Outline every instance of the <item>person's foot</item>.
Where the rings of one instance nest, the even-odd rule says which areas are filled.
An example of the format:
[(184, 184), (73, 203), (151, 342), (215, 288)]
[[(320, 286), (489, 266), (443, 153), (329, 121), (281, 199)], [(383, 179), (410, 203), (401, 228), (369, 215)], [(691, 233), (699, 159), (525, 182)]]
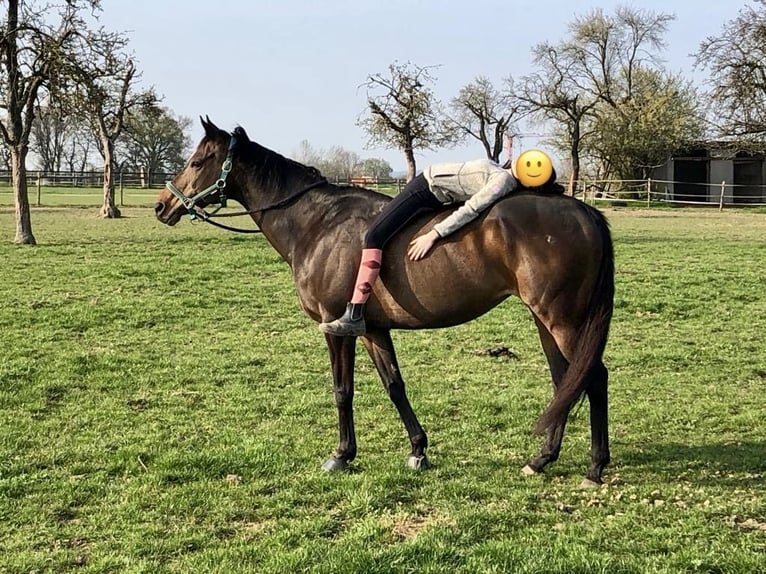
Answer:
[(364, 319), (353, 320), (344, 316), (340, 318), (326, 323), (322, 323), (318, 326), (323, 333), (338, 336), (358, 336), (362, 335), (366, 332), (366, 328)]
[(319, 327), (323, 333), (338, 336), (359, 336), (365, 334), (366, 330), (365, 321), (360, 311), (358, 318), (353, 316), (356, 314), (353, 304), (349, 303), (343, 316), (332, 321), (320, 324)]

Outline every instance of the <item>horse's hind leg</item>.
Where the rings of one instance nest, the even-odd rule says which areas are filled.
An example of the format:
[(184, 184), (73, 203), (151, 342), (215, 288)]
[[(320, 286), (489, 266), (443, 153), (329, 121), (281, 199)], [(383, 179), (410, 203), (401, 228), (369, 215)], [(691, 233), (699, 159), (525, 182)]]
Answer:
[(397, 410), (408, 434), (411, 444), (412, 450), (407, 459), (408, 467), (419, 470), (428, 468), (429, 463), (426, 457), (427, 436), (420, 424), (411, 406), (405, 391), (405, 385), (400, 372), (392, 340), (388, 331), (376, 331), (367, 333), (362, 339), (365, 346), (372, 359), (390, 398)]
[[(603, 470), (610, 461), (608, 430), (608, 371), (600, 360), (587, 375), (588, 379), (585, 391), (590, 404), (591, 450), (591, 467), (582, 485), (586, 487), (601, 484)], [(555, 392), (569, 365), (552, 335), (540, 320), (535, 318), (543, 348), (549, 363)], [(548, 429), (541, 454), (530, 462), (524, 470), (527, 475), (539, 471), (558, 458), (566, 424), (565, 420), (554, 427)]]
[(330, 355), (333, 379), (334, 396), (338, 412), (339, 430), (339, 445), (335, 454), (322, 464), (322, 469), (328, 471), (337, 471), (344, 470), (348, 467), (348, 463), (355, 458), (357, 450), (353, 413), (355, 348), (356, 342), (356, 337), (338, 337), (326, 334), (326, 340)]
[(608, 430), (608, 370), (600, 360), (589, 375), (589, 381), (586, 390), (590, 405), (591, 447), (591, 467), (582, 486), (598, 485), (602, 483), (601, 476), (604, 468), (610, 461)]
[[(547, 430), (541, 453), (524, 467), (523, 472), (530, 475), (543, 470), (544, 467), (558, 459), (560, 451), (566, 424), (566, 419), (557, 425)], [(568, 367), (569, 363), (561, 352), (556, 342), (548, 330), (536, 316), (534, 316), (543, 348), (549, 364), (555, 394), (557, 387)]]

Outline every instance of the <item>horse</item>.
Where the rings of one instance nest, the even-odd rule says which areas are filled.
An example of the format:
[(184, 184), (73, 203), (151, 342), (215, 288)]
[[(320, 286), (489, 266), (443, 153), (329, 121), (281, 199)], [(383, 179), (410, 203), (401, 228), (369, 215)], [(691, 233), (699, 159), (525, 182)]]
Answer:
[[(608, 370), (602, 361), (612, 316), (614, 295), (614, 253), (608, 222), (600, 211), (570, 196), (521, 191), (503, 198), (467, 226), (438, 242), (424, 260), (412, 261), (406, 256), (409, 242), (449, 214), (454, 206), (415, 218), (385, 246), (381, 274), (365, 310), (367, 332), (360, 337), (408, 434), (411, 450), (405, 462), (412, 469), (428, 469), (428, 438), (410, 404), (390, 333), (392, 329), (430, 329), (454, 326), (479, 317), (512, 295), (518, 297), (531, 311), (551, 373), (554, 395), (533, 429), (544, 436), (541, 452), (521, 470), (531, 476), (558, 459), (568, 416), (575, 403), (587, 397), (590, 407), (591, 461), (583, 486), (601, 485), (603, 469), (610, 462), (608, 428)], [(251, 141), (241, 125), (230, 132), (219, 128), (207, 118), (201, 118), (204, 135), (182, 171), (158, 194), (154, 208), (158, 220), (172, 227), (185, 215), (213, 222), (205, 207), (224, 204), (228, 197), (242, 205), (265, 238), (290, 267), (302, 310), (316, 323), (339, 317), (350, 297), (366, 229), (390, 197), (368, 189), (330, 184), (318, 171)], [(324, 335), (330, 358), (339, 434), (338, 448), (321, 466), (326, 471), (346, 471), (357, 453), (353, 411), (356, 338)]]

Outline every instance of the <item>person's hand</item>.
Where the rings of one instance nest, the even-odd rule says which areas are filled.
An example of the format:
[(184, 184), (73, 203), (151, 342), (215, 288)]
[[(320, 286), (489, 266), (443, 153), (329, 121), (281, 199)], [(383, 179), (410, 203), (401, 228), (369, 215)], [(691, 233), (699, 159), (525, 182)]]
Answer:
[(416, 238), (410, 243), (408, 250), (408, 254), (411, 260), (416, 261), (422, 259), (427, 254), (434, 244), (440, 237), (438, 233), (434, 230), (432, 230), (427, 233)]

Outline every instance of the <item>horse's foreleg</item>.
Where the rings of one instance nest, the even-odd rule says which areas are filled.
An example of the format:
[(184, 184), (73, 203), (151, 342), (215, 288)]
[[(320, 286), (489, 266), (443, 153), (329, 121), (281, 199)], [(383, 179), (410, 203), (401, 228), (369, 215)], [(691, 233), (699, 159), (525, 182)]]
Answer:
[(390, 398), (397, 410), (409, 436), (412, 449), (407, 459), (407, 466), (418, 470), (428, 468), (429, 463), (426, 457), (427, 436), (420, 424), (412, 408), (405, 391), (405, 385), (400, 372), (392, 340), (388, 331), (367, 332), (362, 339), (368, 352), (372, 359)]
[(322, 465), (322, 469), (328, 471), (337, 471), (344, 470), (348, 467), (348, 463), (355, 458), (357, 450), (353, 414), (354, 380), (355, 347), (356, 337), (338, 337), (326, 334), (326, 340), (329, 351), (332, 369), (334, 396), (338, 412), (339, 428), (339, 446), (335, 453)]
[(610, 461), (608, 430), (608, 372), (602, 361), (591, 371), (589, 384), (586, 390), (590, 405), (591, 447), (591, 467), (582, 486), (598, 485), (602, 483), (601, 476), (604, 468)]
[[(542, 471), (544, 467), (558, 459), (566, 425), (566, 421), (565, 421), (547, 430), (541, 453), (523, 468), (523, 473), (530, 475)], [(554, 393), (569, 365), (566, 359), (561, 352), (555, 340), (543, 323), (535, 315), (534, 317), (545, 354), (549, 364), (552, 378)]]

